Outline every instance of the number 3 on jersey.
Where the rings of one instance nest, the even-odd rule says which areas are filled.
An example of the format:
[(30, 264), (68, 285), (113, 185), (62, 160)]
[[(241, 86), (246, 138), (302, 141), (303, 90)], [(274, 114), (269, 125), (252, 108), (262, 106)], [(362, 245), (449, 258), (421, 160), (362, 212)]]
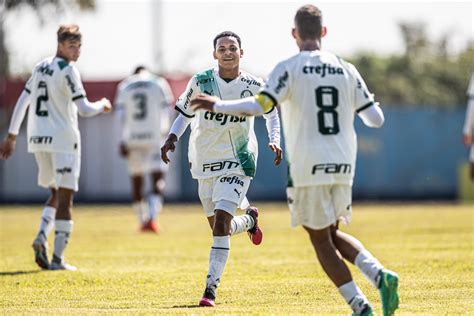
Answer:
[(133, 95), (133, 99), (137, 102), (135, 104), (138, 111), (134, 113), (133, 117), (137, 120), (142, 120), (146, 118), (147, 114), (147, 98), (146, 94), (141, 93), (137, 93)]
[(48, 111), (45, 105), (45, 109), (42, 109), (42, 102), (46, 102), (49, 100), (47, 87), (46, 82), (42, 81), (39, 81), (38, 86), (38, 97), (36, 101), (36, 110), (35, 112), (37, 116), (43, 117), (47, 117), (48, 115)]
[(333, 135), (339, 133), (338, 111), (337, 113), (336, 108), (338, 105), (338, 91), (335, 87), (331, 86), (320, 86), (315, 90), (316, 102), (317, 107), (320, 109), (317, 114), (318, 118), (318, 122), (319, 132), (324, 135)]

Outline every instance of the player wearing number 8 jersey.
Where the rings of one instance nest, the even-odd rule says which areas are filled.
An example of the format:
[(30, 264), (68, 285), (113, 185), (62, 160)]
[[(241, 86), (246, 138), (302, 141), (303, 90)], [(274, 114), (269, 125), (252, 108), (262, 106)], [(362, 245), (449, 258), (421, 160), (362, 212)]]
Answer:
[[(29, 106), (27, 135), (28, 151), (34, 154), (38, 167), (38, 185), (50, 189), (51, 194), (43, 211), (39, 232), (33, 243), (36, 263), (43, 269), (62, 270), (77, 270), (74, 266), (67, 264), (64, 259), (64, 254), (73, 226), (71, 210), (73, 193), (78, 190), (78, 182), (80, 170), (80, 155), (81, 141), (78, 126), (77, 114), (84, 116), (91, 116), (104, 112), (110, 112), (111, 108), (110, 102), (106, 98), (91, 104), (87, 99), (77, 68), (71, 63), (79, 59), (80, 53), (82, 36), (77, 25), (62, 25), (57, 32), (58, 43), (56, 56), (44, 59), (36, 65), (31, 76), (17, 102), (12, 117), (8, 136), (0, 146), (0, 159), (8, 159), (16, 148), (16, 137), (25, 114)], [(48, 259), (48, 247), (47, 236), (54, 226), (56, 230), (52, 263)]]
[(384, 269), (381, 263), (354, 237), (340, 231), (338, 226), (340, 220), (349, 222), (352, 211), (352, 184), (354, 175), (357, 145), (353, 123), (356, 112), (368, 127), (380, 127), (384, 120), (382, 111), (368, 90), (362, 78), (354, 66), (331, 53), (321, 50), (321, 39), (326, 33), (326, 28), (322, 26), (322, 13), (316, 6), (308, 5), (300, 8), (295, 17), (295, 26), (292, 33), (300, 50), (298, 54), (278, 64), (270, 74), (266, 85), (255, 98), (249, 98), (237, 101), (221, 101), (212, 97), (201, 95), (190, 102), (194, 110), (202, 109), (236, 115), (260, 115), (280, 103), (281, 113), (289, 167), (288, 200), (293, 226), (302, 225), (308, 233), (322, 267), (356, 315), (372, 315), (372, 307), (365, 296), (352, 279), (350, 271), (342, 258), (356, 265), (375, 287), (380, 288), (383, 315), (392, 315), (398, 306), (398, 276), (393, 272)]

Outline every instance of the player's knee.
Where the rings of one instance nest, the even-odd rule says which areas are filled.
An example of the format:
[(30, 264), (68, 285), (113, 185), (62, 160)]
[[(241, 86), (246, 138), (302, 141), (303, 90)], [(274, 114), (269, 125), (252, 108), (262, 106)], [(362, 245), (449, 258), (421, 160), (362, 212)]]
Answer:
[(303, 226), (308, 233), (310, 237), (311, 240), (315, 246), (318, 245), (324, 245), (327, 243), (331, 243), (332, 245), (332, 233), (330, 227), (318, 230), (312, 229), (305, 226)]
[(215, 217), (214, 216), (213, 235), (216, 236), (223, 236), (230, 235), (231, 225), (232, 215), (231, 215), (224, 211), (220, 210), (216, 210)]
[(162, 194), (163, 191), (165, 187), (165, 181), (162, 177), (158, 177), (158, 178), (154, 180), (155, 186), (154, 184), (153, 189), (154, 193), (158, 194)]

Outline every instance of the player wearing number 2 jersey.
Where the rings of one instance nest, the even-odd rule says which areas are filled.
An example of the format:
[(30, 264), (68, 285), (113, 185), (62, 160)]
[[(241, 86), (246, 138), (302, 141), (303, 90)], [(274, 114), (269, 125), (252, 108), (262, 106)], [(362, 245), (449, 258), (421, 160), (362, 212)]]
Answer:
[(398, 306), (398, 276), (393, 272), (384, 269), (380, 262), (366, 250), (358, 240), (338, 229), (339, 220), (349, 222), (352, 211), (352, 184), (354, 175), (357, 145), (353, 121), (356, 112), (368, 127), (380, 127), (384, 120), (383, 114), (355, 67), (333, 54), (321, 50), (321, 39), (326, 33), (326, 28), (322, 26), (322, 13), (316, 6), (308, 5), (300, 8), (296, 14), (293, 35), (300, 49), (300, 53), (278, 64), (270, 75), (266, 85), (256, 97), (237, 101), (220, 101), (208, 96), (200, 96), (190, 102), (193, 110), (202, 109), (236, 115), (260, 115), (280, 103), (289, 168), (289, 182), (287, 192), (292, 224), (294, 226), (302, 225), (308, 233), (322, 267), (356, 315), (372, 315), (372, 307), (363, 293), (356, 285), (347, 266), (341, 256), (348, 261), (357, 265), (366, 277), (381, 291), (383, 315), (392, 315)]
[[(0, 158), (5, 159), (11, 156), (16, 146), (16, 137), (25, 114), (29, 105), (27, 135), (28, 151), (34, 154), (38, 167), (38, 186), (50, 188), (51, 194), (44, 207), (39, 231), (33, 243), (36, 263), (43, 269), (60, 270), (77, 270), (74, 266), (67, 264), (64, 259), (64, 254), (73, 226), (71, 211), (73, 193), (78, 190), (78, 182), (80, 170), (80, 155), (81, 141), (78, 126), (77, 114), (84, 116), (91, 116), (104, 112), (110, 112), (111, 108), (110, 102), (106, 98), (91, 104), (87, 99), (77, 68), (71, 63), (79, 59), (81, 44), (81, 34), (77, 25), (62, 25), (57, 32), (58, 43), (56, 56), (44, 59), (35, 66), (31, 76), (17, 102), (12, 117), (8, 136), (0, 146)], [(47, 236), (54, 226), (56, 230), (52, 263), (48, 259), (48, 247)]]
[[(120, 154), (127, 159), (129, 172), (132, 180), (132, 188), (133, 208), (138, 216), (142, 231), (148, 231), (157, 232), (156, 218), (161, 210), (163, 202), (164, 177), (167, 165), (162, 162), (160, 154), (160, 148), (164, 135), (168, 132), (170, 124), (170, 106), (173, 101), (171, 90), (166, 80), (152, 74), (143, 66), (138, 66), (132, 75), (128, 77), (119, 84), (115, 101), (117, 113), (121, 121), (122, 133), (120, 148)], [(143, 191), (144, 183), (144, 176), (147, 172), (151, 174), (152, 191), (145, 202)]]

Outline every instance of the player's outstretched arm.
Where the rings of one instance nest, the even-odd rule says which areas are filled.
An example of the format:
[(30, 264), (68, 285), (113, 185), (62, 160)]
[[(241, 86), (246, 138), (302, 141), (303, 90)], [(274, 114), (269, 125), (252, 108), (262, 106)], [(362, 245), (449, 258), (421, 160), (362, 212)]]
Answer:
[(193, 111), (201, 110), (205, 110), (234, 115), (255, 116), (259, 116), (271, 110), (271, 107), (267, 109), (266, 107), (262, 106), (260, 102), (256, 99), (260, 96), (258, 95), (255, 97), (249, 97), (241, 99), (235, 100), (219, 100), (218, 98), (206, 95), (200, 94), (191, 100), (190, 104)]
[(107, 113), (111, 112), (112, 108), (111, 102), (106, 98), (102, 98), (102, 99), (96, 102), (89, 102), (85, 97), (74, 101), (78, 108), (78, 111), (81, 116), (85, 117), (89, 117), (94, 116), (101, 113)]
[(380, 107), (378, 102), (377, 102), (372, 105), (358, 112), (359, 117), (360, 117), (365, 125), (369, 127), (376, 128), (380, 128), (384, 123), (384, 115), (382, 110)]
[(220, 99), (217, 97), (204, 94), (199, 94), (189, 102), (193, 111), (201, 110), (214, 111), (213, 106), (214, 108), (214, 104)]

